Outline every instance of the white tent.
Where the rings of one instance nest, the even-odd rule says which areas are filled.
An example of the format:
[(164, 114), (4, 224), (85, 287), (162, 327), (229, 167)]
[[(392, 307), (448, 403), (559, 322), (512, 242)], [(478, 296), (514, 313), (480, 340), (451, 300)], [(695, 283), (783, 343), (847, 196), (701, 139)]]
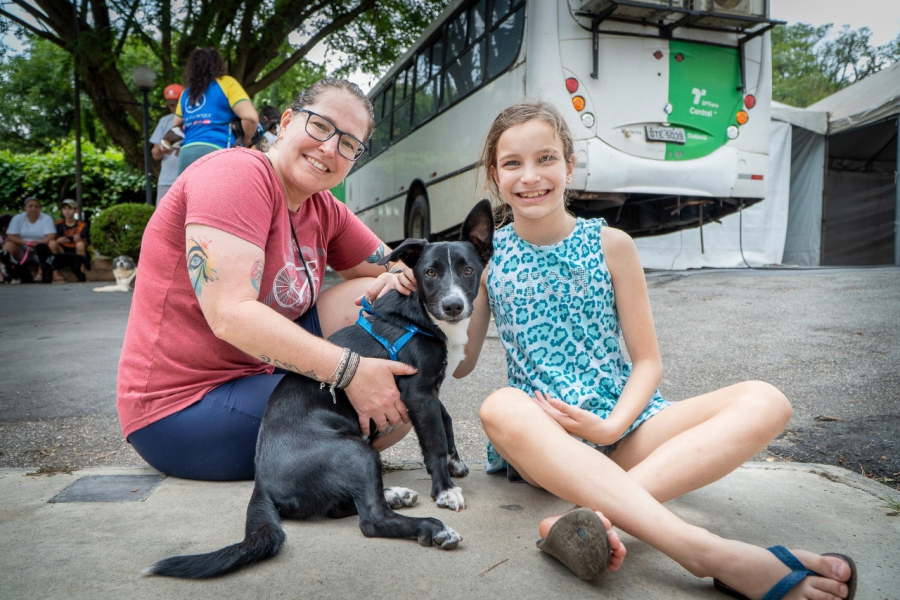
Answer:
[(900, 62), (802, 110), (773, 101), (768, 198), (741, 212), (703, 227), (703, 252), (698, 228), (636, 241), (644, 267), (660, 269), (759, 266), (769, 264), (819, 265), (900, 264), (900, 242), (897, 237), (900, 196), (896, 180), (898, 168), (898, 116), (900, 112)]

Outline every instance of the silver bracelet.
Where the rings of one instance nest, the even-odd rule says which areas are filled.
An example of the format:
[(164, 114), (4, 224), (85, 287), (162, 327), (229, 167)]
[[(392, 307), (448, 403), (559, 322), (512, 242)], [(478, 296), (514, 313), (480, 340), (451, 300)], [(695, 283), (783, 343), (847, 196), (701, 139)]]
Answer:
[(330, 377), (324, 381), (320, 382), (320, 389), (324, 389), (329, 379), (334, 379), (328, 387), (334, 403), (336, 404), (336, 400), (335, 389), (347, 370), (350, 358), (353, 353), (349, 349), (344, 348), (340, 362)]
[(360, 355), (354, 352), (351, 352), (347, 367), (342, 376), (339, 382), (336, 383), (337, 388), (343, 390), (349, 385), (355, 375), (358, 366), (361, 359)]

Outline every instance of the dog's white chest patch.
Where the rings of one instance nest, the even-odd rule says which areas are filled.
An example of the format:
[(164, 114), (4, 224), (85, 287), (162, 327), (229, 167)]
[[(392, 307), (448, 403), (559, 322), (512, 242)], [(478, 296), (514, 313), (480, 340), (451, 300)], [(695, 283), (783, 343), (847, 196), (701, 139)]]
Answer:
[(446, 374), (451, 375), (456, 369), (465, 356), (465, 348), (467, 341), (467, 331), (469, 322), (469, 318), (452, 324), (434, 319), (433, 319), (439, 328), (443, 331), (447, 338), (447, 361)]

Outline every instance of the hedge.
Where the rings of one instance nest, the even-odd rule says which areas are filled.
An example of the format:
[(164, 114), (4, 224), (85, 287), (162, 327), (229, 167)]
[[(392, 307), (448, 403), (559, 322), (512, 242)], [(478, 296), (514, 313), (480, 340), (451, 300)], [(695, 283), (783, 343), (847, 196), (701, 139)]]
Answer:
[(93, 218), (90, 231), (91, 243), (95, 250), (101, 254), (110, 257), (116, 257), (122, 255), (130, 256), (137, 262), (139, 258), (142, 237), (147, 224), (154, 210), (153, 206), (136, 203), (129, 203), (115, 205), (104, 210)]
[[(0, 151), (0, 212), (21, 213), (23, 200), (31, 195), (41, 199), (45, 212), (57, 216), (57, 206), (64, 198), (75, 198), (75, 140), (67, 140), (54, 145), (49, 152), (44, 151), (25, 154), (14, 153), (8, 150)], [(87, 141), (82, 141), (82, 198), (84, 207), (95, 212), (116, 204), (142, 201), (145, 197), (145, 182), (143, 174), (126, 163), (121, 152), (114, 149), (100, 150)]]

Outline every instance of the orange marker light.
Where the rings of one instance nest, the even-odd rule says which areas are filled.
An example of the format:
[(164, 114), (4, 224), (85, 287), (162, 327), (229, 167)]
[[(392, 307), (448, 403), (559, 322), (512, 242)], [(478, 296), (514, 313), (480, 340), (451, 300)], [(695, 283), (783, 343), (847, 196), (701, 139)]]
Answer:
[(736, 120), (739, 125), (743, 125), (747, 123), (749, 119), (748, 113), (742, 110), (736, 114)]
[(755, 97), (752, 95), (747, 95), (744, 100), (745, 106), (747, 109), (751, 109), (755, 107), (756, 101)]
[(574, 93), (578, 90), (579, 84), (576, 78), (567, 78), (565, 84), (566, 82), (566, 88), (569, 93)]
[(575, 96), (572, 100), (573, 107), (578, 111), (582, 111), (585, 107), (585, 101), (583, 97), (579, 96)]

